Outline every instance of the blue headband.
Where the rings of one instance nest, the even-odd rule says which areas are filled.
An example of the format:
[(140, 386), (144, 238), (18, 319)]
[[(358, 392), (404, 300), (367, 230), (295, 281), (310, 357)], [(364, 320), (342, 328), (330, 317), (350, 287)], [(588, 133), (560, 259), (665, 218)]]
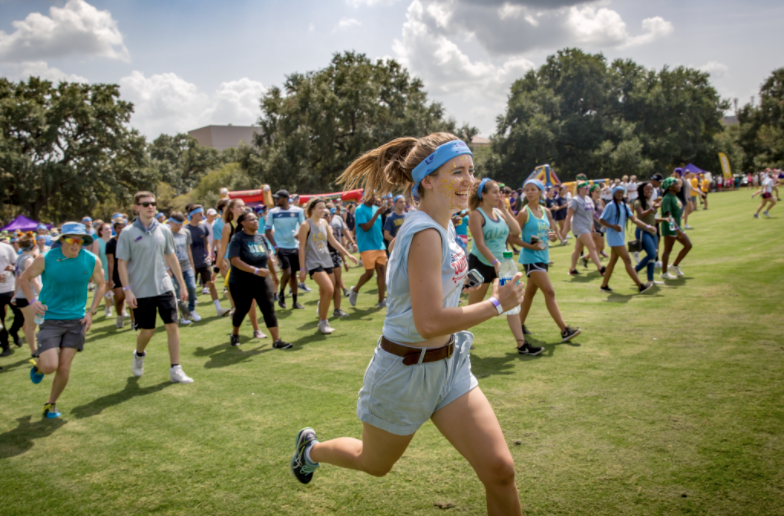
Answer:
[(543, 192), (544, 190), (544, 186), (542, 182), (540, 180), (536, 179), (530, 179), (526, 181), (525, 182), (523, 186), (524, 187), (529, 184), (533, 184), (534, 185)]
[(32, 243), (31, 245), (26, 248), (22, 248), (22, 251), (30, 251), (34, 249), (35, 247), (35, 243)]
[(418, 198), (418, 187), (423, 179), (434, 172), (441, 166), (453, 158), (465, 154), (473, 155), (468, 146), (462, 140), (454, 140), (441, 145), (431, 154), (415, 167), (412, 173), (414, 183), (412, 189), (412, 195)]
[(204, 211), (203, 208), (199, 207), (201, 208), (197, 208), (189, 212), (189, 215), (188, 220), (190, 221), (192, 218), (192, 216), (198, 213), (202, 213)]
[(477, 195), (479, 199), (482, 199), (482, 193), (485, 186), (487, 182), (491, 181), (491, 179), (487, 177), (484, 177), (480, 182), (479, 187), (478, 185)]
[(399, 199), (405, 199), (404, 196), (399, 194), (400, 195), (395, 196), (393, 200), (393, 202), (395, 202)]
[(621, 191), (625, 193), (626, 193), (626, 189), (624, 187), (620, 186), (617, 186), (612, 189), (612, 196), (613, 194), (613, 197), (616, 192), (617, 191)]
[(92, 223), (92, 219), (89, 217), (84, 217), (82, 220), (82, 222), (87, 221), (91, 221)]

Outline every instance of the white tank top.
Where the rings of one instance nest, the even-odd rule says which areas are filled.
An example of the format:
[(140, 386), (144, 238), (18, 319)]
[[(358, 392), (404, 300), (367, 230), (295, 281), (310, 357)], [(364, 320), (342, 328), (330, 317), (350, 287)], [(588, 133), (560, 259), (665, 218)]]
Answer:
[(424, 212), (418, 211), (408, 214), (396, 237), (394, 249), (390, 257), (386, 270), (386, 280), (388, 295), (386, 316), (382, 332), (385, 337), (394, 342), (411, 344), (426, 341), (416, 330), (412, 313), (411, 299), (408, 270), (408, 258), (411, 242), (416, 233), (433, 227), (441, 234), (442, 248), (441, 279), (442, 283), (443, 307), (457, 307), (468, 270), (468, 264), (464, 251), (456, 242), (456, 233), (451, 219), (447, 229), (440, 225)]

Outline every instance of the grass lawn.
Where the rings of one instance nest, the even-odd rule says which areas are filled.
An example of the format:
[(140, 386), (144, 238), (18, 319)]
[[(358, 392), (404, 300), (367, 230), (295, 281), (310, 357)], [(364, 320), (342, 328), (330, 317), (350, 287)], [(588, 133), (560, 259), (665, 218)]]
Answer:
[[(760, 514), (784, 514), (784, 314), (784, 207), (776, 206), (771, 220), (750, 217), (758, 203), (745, 191), (710, 195), (711, 210), (696, 212), (690, 219), (694, 249), (681, 266), (687, 276), (640, 296), (622, 268), (615, 268), (612, 296), (599, 291), (600, 278), (596, 272), (572, 278), (566, 274), (573, 241), (552, 251), (551, 279), (567, 324), (581, 327), (584, 333), (568, 344), (560, 344), (559, 332), (538, 296), (527, 325), (535, 333), (530, 341), (547, 349), (538, 357), (518, 356), (504, 317), (474, 328), (473, 370), (497, 414), (515, 460), (520, 497), (526, 514)], [(1, 361), (0, 467), (3, 472), (0, 514), (290, 514), (391, 515), (484, 513), (484, 489), (469, 466), (429, 422), (418, 432), (407, 452), (390, 474), (382, 479), (323, 465), (307, 487), (295, 482), (288, 469), (296, 432), (303, 426), (314, 426), (321, 440), (362, 434), (355, 412), (357, 396), (385, 314), (376, 308), (375, 284), (364, 287), (356, 309), (342, 302), (350, 317), (330, 322), (337, 330), (331, 337), (316, 333), (316, 292), (300, 296), (306, 311), (278, 311), (282, 337), (295, 345), (288, 351), (271, 350), (271, 339), (253, 340), (246, 322), (241, 348), (229, 347), (230, 320), (216, 318), (208, 296), (200, 295), (198, 309), (205, 320), (181, 329), (183, 368), (196, 382), (190, 386), (169, 383), (165, 332), (160, 328), (150, 345), (143, 378), (130, 375), (135, 334), (98, 314), (84, 349), (74, 360), (71, 381), (60, 400), (61, 420), (42, 420), (40, 412), (52, 382), (49, 376), (38, 386), (29, 381), (26, 345)], [(354, 267), (345, 282), (351, 286), (361, 272)]]

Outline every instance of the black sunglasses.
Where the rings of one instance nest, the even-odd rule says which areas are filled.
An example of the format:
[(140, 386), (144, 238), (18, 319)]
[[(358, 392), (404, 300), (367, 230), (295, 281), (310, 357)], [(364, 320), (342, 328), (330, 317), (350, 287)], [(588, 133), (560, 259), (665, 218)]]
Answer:
[(156, 207), (158, 203), (154, 202), (142, 202), (138, 204), (142, 205), (141, 206), (146, 208), (150, 206)]

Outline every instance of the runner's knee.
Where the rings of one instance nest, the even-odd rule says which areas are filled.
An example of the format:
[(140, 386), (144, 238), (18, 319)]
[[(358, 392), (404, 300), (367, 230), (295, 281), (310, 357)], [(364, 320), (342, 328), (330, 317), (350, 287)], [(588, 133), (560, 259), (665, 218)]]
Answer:
[(511, 456), (497, 456), (486, 459), (477, 473), (485, 486), (502, 486), (514, 483), (515, 476), (514, 463)]

